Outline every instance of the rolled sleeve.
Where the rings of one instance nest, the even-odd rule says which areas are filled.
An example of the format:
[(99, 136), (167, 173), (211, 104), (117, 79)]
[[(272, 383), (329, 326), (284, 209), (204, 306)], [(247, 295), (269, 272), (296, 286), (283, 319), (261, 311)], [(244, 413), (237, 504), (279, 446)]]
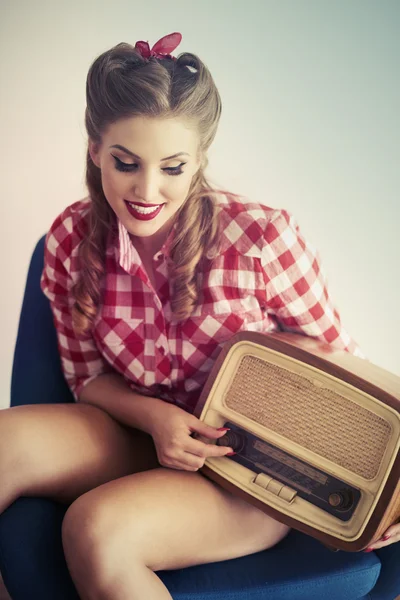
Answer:
[(74, 301), (71, 291), (74, 283), (66, 265), (71, 265), (71, 257), (67, 254), (72, 250), (74, 243), (69, 226), (59, 217), (54, 223), (47, 235), (45, 242), (44, 265), (40, 283), (42, 291), (49, 300), (57, 335), (58, 346), (63, 374), (76, 402), (85, 386), (96, 377), (112, 370), (97, 348), (91, 332), (80, 334), (74, 329), (71, 312)]
[(319, 255), (315, 248), (305, 240), (293, 216), (285, 210), (275, 212), (265, 231), (265, 245), (262, 252), (262, 265), (265, 278), (268, 313), (274, 316), (283, 331), (291, 331), (313, 337), (365, 359), (364, 354), (342, 325), (340, 317), (329, 294), (326, 277), (321, 266)]

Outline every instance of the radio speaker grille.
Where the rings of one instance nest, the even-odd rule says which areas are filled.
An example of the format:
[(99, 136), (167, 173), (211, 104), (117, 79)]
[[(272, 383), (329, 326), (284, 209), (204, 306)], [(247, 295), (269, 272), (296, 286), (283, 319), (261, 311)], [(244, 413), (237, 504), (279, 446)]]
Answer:
[[(366, 479), (373, 479), (377, 474), (391, 433), (391, 425), (385, 419), (334, 391), (314, 384), (312, 378), (301, 375), (253, 356), (244, 356), (225, 397), (225, 404), (231, 409), (297, 444)], [(341, 437), (337, 437), (337, 431), (341, 431)]]

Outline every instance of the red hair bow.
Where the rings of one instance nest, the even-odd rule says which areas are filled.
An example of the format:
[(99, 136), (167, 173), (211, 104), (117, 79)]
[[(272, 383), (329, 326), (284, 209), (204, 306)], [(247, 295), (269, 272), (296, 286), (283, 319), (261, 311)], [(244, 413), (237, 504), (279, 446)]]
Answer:
[(136, 42), (135, 47), (140, 53), (143, 57), (148, 59), (152, 56), (160, 59), (163, 58), (170, 58), (174, 60), (177, 59), (170, 54), (180, 43), (183, 36), (179, 33), (175, 32), (167, 35), (163, 37), (158, 41), (154, 45), (151, 50), (148, 43), (149, 42), (140, 41)]

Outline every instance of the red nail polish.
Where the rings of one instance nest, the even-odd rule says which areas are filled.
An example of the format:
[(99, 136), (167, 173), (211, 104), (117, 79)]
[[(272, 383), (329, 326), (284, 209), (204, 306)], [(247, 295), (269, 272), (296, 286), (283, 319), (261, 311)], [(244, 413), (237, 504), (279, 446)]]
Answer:
[(228, 453), (224, 456), (232, 456), (236, 454), (236, 452), (230, 452), (232, 453)]
[(229, 428), (225, 428), (222, 427), (217, 429), (219, 431), (228, 431), (231, 429)]
[(368, 548), (363, 551), (365, 552), (369, 552), (373, 551), (373, 548)]
[(381, 538), (384, 542), (385, 541), (388, 540), (390, 537), (390, 535), (386, 535)]

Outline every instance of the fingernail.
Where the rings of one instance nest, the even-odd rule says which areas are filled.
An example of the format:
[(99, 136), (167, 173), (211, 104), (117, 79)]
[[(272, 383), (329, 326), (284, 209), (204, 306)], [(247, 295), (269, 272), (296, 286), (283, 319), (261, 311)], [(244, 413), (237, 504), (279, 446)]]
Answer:
[(228, 453), (224, 456), (232, 456), (236, 454), (236, 452), (231, 452), (229, 453)]
[(373, 548), (368, 548), (363, 551), (365, 552), (369, 552), (373, 551)]
[(390, 535), (386, 535), (381, 538), (384, 542), (385, 541), (388, 540), (390, 537)]
[(231, 429), (229, 428), (225, 428), (222, 427), (217, 429), (219, 431), (228, 431)]

